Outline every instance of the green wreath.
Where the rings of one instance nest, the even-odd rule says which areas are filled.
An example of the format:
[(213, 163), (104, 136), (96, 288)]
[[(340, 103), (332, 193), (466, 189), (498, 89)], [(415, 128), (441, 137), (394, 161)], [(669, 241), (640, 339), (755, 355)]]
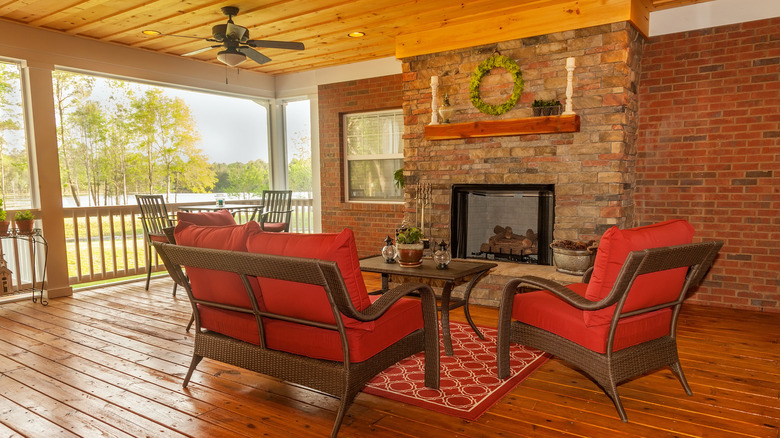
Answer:
[[(524, 84), (519, 66), (514, 60), (502, 55), (496, 55), (487, 59), (478, 65), (471, 77), (469, 91), (472, 104), (481, 112), (486, 114), (497, 115), (505, 113), (513, 108), (516, 104), (523, 90)], [(483, 77), (496, 67), (500, 67), (505, 69), (514, 77), (514, 87), (513, 92), (508, 101), (501, 105), (491, 105), (486, 103), (481, 99), (480, 92), (480, 85)]]

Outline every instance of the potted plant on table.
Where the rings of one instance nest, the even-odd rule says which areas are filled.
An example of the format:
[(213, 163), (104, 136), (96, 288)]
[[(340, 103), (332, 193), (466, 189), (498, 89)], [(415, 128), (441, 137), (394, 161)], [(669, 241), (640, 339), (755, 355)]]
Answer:
[(553, 260), (557, 271), (560, 272), (575, 275), (583, 275), (593, 264), (598, 246), (594, 240), (586, 241), (556, 240), (549, 244), (553, 252)]
[(417, 267), (422, 265), (422, 261), (424, 246), (422, 239), (422, 231), (416, 227), (410, 227), (408, 228), (402, 228), (398, 231), (396, 241), (396, 247), (398, 255), (399, 265), (403, 267)]
[(3, 201), (4, 200), (0, 199), (0, 235), (7, 235), (10, 224), (10, 221), (7, 220), (7, 213), (3, 207)]
[(20, 234), (31, 234), (33, 230), (34, 220), (34, 215), (28, 210), (20, 211), (15, 212), (14, 220), (17, 229)]

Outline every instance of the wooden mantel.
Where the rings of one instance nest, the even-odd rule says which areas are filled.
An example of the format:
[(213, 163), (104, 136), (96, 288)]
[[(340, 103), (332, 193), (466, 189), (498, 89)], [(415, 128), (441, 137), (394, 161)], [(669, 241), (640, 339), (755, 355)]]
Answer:
[(425, 126), (425, 139), (430, 140), (443, 140), (465, 138), (511, 136), (533, 134), (543, 134), (573, 132), (580, 132), (580, 117), (576, 115), (565, 115), (563, 116), (551, 116), (533, 117), (517, 119), (480, 121), (463, 123), (429, 125)]

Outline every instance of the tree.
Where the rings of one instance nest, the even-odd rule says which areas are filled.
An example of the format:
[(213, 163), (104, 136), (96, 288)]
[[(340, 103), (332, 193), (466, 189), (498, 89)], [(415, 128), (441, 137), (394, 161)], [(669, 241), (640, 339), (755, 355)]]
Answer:
[(75, 153), (69, 133), (74, 132), (69, 124), (66, 115), (73, 107), (78, 105), (84, 100), (88, 99), (93, 89), (95, 80), (92, 76), (57, 70), (52, 73), (56, 115), (59, 122), (57, 131), (58, 135), (61, 176), (63, 182), (69, 189), (76, 206), (81, 206), (79, 180), (76, 176), (79, 172), (75, 169), (83, 163)]
[(227, 165), (225, 179), (221, 185), (219, 190), (235, 197), (240, 197), (247, 198), (260, 196), (263, 190), (269, 190), (269, 175), (268, 164), (261, 160), (256, 160), (245, 163), (231, 163)]
[(85, 164), (86, 182), (87, 189), (94, 205), (100, 205), (100, 186), (105, 183), (107, 173), (106, 164), (108, 160), (104, 156), (104, 151), (106, 139), (106, 127), (105, 116), (97, 101), (87, 101), (80, 104), (68, 117), (78, 136), (75, 142), (81, 152)]
[[(134, 129), (137, 134), (140, 146), (145, 162), (145, 169), (149, 193), (154, 193), (157, 186), (166, 192), (166, 197), (170, 196), (174, 180), (185, 173), (193, 173), (187, 177), (187, 185), (194, 187), (205, 187), (213, 184), (213, 175), (195, 167), (202, 166), (201, 151), (195, 147), (199, 137), (189, 108), (182, 99), (166, 97), (162, 89), (155, 88), (146, 91), (142, 98), (132, 101)], [(196, 177), (191, 175), (201, 175)]]
[(298, 192), (312, 192), (312, 163), (310, 151), (300, 151), (291, 161), (288, 166), (288, 180), (289, 189)]
[(10, 193), (19, 194), (29, 194), (29, 171), (26, 153), (27, 149), (26, 136), (24, 130), (21, 93), (20, 70), (18, 65), (0, 62), (0, 196), (5, 200)]
[(312, 193), (312, 173), (311, 144), (309, 136), (305, 133), (300, 131), (293, 133), (291, 141), (292, 150), (294, 150), (293, 158), (288, 164), (288, 183), (289, 189), (298, 192), (303, 192)]

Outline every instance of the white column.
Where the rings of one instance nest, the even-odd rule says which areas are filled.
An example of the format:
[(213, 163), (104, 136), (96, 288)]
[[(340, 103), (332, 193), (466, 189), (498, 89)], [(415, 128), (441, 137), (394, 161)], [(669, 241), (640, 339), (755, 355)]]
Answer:
[(46, 296), (50, 298), (72, 295), (72, 289), (69, 285), (69, 279), (60, 175), (52, 78), (53, 65), (30, 65), (24, 69), (27, 80), (28, 101), (25, 108), (28, 114), (28, 133), (30, 149), (30, 174), (33, 186), (33, 200), (38, 199), (37, 205), (40, 209), (43, 233), (48, 242), (48, 258), (46, 279), (47, 283)]

